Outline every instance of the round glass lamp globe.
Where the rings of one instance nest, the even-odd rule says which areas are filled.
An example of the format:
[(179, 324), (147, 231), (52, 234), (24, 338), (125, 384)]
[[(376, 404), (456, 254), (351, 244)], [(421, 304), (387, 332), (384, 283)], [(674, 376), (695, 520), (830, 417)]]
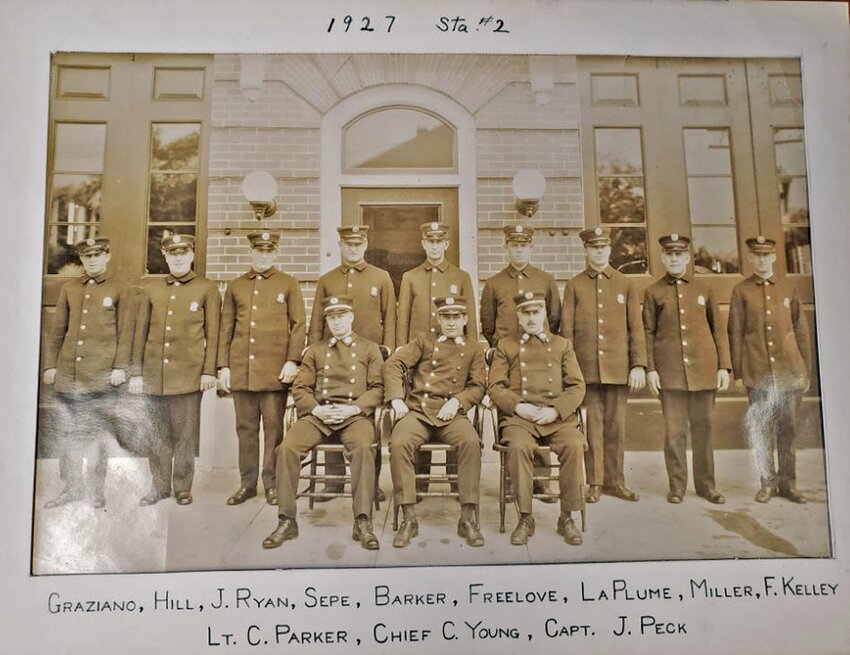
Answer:
[(277, 183), (273, 176), (267, 172), (263, 171), (254, 171), (245, 176), (241, 189), (244, 197), (250, 203), (270, 203), (275, 200), (277, 193)]
[(516, 173), (513, 179), (512, 187), (516, 198), (520, 200), (539, 200), (542, 196), (545, 190), (546, 182), (544, 177), (539, 171), (531, 169), (522, 169)]

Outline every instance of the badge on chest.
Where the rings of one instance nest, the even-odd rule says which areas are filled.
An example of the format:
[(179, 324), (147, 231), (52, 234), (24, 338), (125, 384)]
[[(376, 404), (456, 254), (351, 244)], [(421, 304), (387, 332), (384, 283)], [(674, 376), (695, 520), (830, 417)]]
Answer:
[(199, 305), (197, 301), (194, 301), (190, 303), (189, 310), (191, 312), (197, 312), (199, 309)]

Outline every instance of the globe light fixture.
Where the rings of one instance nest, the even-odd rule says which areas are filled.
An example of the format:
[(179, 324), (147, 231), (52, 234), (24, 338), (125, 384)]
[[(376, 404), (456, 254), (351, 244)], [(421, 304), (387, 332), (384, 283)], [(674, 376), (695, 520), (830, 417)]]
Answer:
[(519, 212), (528, 218), (534, 215), (537, 211), (539, 207), (539, 202), (545, 190), (546, 182), (544, 177), (539, 171), (531, 169), (522, 169), (516, 173), (513, 179), (512, 186), (514, 194), (517, 199), (516, 206)]
[(254, 171), (245, 176), (241, 188), (243, 195), (254, 211), (255, 217), (258, 221), (271, 217), (277, 210), (276, 197), (278, 188), (277, 183), (272, 175), (264, 171)]

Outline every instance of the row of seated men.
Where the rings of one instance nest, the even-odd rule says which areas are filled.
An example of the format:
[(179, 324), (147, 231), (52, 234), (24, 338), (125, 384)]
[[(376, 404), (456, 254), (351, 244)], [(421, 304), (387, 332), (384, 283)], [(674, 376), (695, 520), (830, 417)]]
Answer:
[[(518, 224), (504, 228), (510, 264), (484, 285), (480, 319), (485, 339), (499, 346), (493, 368), (505, 372), (510, 399), (502, 397), (491, 372), (490, 395), (502, 414), (502, 440), (516, 443), (508, 457), (515, 481), (529, 471), (516, 453), (527, 453), (541, 439), (552, 441), (549, 428), (571, 418), (583, 397), (587, 412), (587, 502), (598, 502), (601, 493), (637, 501), (622, 479), (626, 392), (646, 385), (661, 397), (666, 426), (665, 455), (672, 503), (682, 502), (687, 484), (685, 438), (691, 426), (695, 491), (713, 503), (725, 502), (714, 483), (711, 425), (715, 391), (727, 388), (732, 370), (737, 386), (748, 394), (765, 438), (757, 451), (761, 487), (755, 499), (764, 502), (777, 493), (797, 503), (806, 500), (795, 488), (794, 455), (795, 413), (807, 384), (811, 358), (805, 318), (794, 288), (773, 273), (776, 243), (761, 236), (747, 240), (753, 275), (739, 283), (732, 295), (727, 339), (710, 286), (689, 274), (690, 240), (676, 234), (660, 238), (665, 275), (645, 290), (642, 304), (630, 281), (610, 266), (611, 236), (603, 227), (581, 232), (589, 266), (567, 283), (562, 304), (552, 276), (528, 264), (534, 229)], [(260, 468), (267, 501), (277, 505), (282, 492), (275, 459), (288, 387), (310, 368), (301, 361), (305, 326), (303, 302), (297, 280), (275, 268), (279, 236), (268, 231), (249, 234), (252, 268), (227, 286), (223, 307), (216, 284), (193, 274), (194, 239), (187, 235), (168, 235), (161, 244), (170, 274), (150, 285), (134, 303), (131, 289), (108, 274), (109, 240), (102, 236), (77, 245), (85, 274), (63, 286), (44, 356), (44, 383), (53, 384), (71, 417), (60, 464), (65, 489), (45, 506), (56, 507), (88, 495), (95, 507), (104, 506), (105, 445), (73, 428), (100, 416), (108, 427), (115, 391), (127, 382), (129, 392), (146, 394), (165, 426), (148, 452), (153, 487), (139, 502), (146, 506), (174, 494), (178, 505), (190, 504), (202, 391), (218, 387), (234, 394), (241, 486), (227, 502), (236, 505), (256, 495)], [(317, 287), (305, 360), (336, 339), (325, 311), (331, 299), (350, 298), (352, 339), (397, 350), (385, 365), (387, 371), (430, 339), (449, 338), (436, 298), (471, 299), (471, 276), (445, 261), (449, 228), (439, 222), (421, 226), (426, 262), (404, 275), (397, 308), (389, 274), (366, 263), (367, 227), (340, 227), (341, 266), (322, 276)], [(396, 542), (403, 546), (418, 530), (404, 480), (413, 475), (404, 465), (392, 465), (392, 453), (415, 449), (425, 432), (403, 415), (391, 439), (391, 460), (396, 498), (404, 517)], [(446, 428), (460, 412), (463, 398), (432, 396), (426, 387), (409, 393), (406, 402), (391, 396), (392, 383), (383, 392), (399, 414), (429, 415), (436, 437), (454, 439)], [(519, 355), (510, 360), (506, 349), (513, 343), (520, 352), (538, 344), (571, 352), (577, 376), (554, 376), (555, 361), (537, 371)], [(459, 531), (472, 545), (483, 542), (477, 522), (477, 491), (459, 479), (462, 513)], [(304, 408), (316, 429), (355, 418), (353, 402), (344, 411), (328, 405), (314, 388), (315, 408)], [(581, 541), (569, 514), (584, 495), (561, 488), (562, 519), (557, 526), (571, 544)], [(561, 385), (544, 393), (581, 395), (563, 411), (554, 401), (524, 402), (525, 385)], [(456, 338), (479, 352), (474, 306), (464, 303), (463, 326)], [(533, 518), (518, 486), (520, 521), (511, 540), (520, 543), (534, 532)], [(285, 506), (285, 523), (269, 537), (271, 545), (296, 531), (292, 506)], [(525, 329), (522, 298), (541, 320), (540, 330)], [(376, 545), (365, 525), (359, 511), (354, 532), (368, 548)], [(475, 467), (459, 448), (458, 476), (475, 478)], [(585, 481), (580, 468), (568, 478), (580, 491)], [(82, 455), (90, 456), (86, 485), (82, 473)], [(261, 420), (265, 439), (261, 465), (259, 438)], [(350, 384), (362, 384), (360, 371), (353, 371)], [(520, 424), (533, 441), (517, 437)], [(774, 443), (779, 451), (778, 476), (774, 464)]]

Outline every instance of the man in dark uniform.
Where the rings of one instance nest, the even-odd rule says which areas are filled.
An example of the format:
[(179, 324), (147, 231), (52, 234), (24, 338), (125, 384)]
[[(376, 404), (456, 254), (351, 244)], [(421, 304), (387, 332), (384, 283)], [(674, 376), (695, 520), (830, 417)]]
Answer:
[[(315, 293), (308, 335), (308, 344), (313, 344), (328, 338), (329, 332), (322, 314), (321, 303), (325, 297), (347, 295), (353, 299), (354, 320), (353, 331), (366, 339), (386, 348), (389, 354), (394, 350), (396, 343), (396, 300), (394, 286), (388, 272), (366, 262), (364, 258), (368, 245), (369, 226), (359, 225), (345, 225), (337, 228), (340, 239), (341, 265), (320, 277)], [(328, 452), (326, 461), (328, 474), (343, 475), (345, 466), (341, 454)], [(338, 483), (328, 482), (326, 488), (331, 494), (341, 491)]]
[(157, 434), (148, 455), (152, 478), (151, 491), (139, 500), (141, 506), (151, 505), (169, 496), (173, 488), (177, 504), (186, 506), (192, 502), (191, 488), (194, 474), (195, 454), (199, 445), (200, 411), (202, 392), (216, 388), (216, 359), (220, 322), (221, 296), (215, 283), (192, 272), (195, 240), (191, 235), (170, 234), (162, 239), (161, 249), (169, 269), (168, 275), (151, 283), (140, 301), (133, 350), (133, 375), (128, 389), (133, 393), (145, 393), (149, 395), (155, 413), (160, 416), (162, 433)]
[(262, 478), (267, 503), (277, 505), (274, 452), (282, 437), (283, 418), (289, 386), (297, 373), (305, 338), (305, 315), (304, 304), (297, 280), (275, 268), (279, 234), (259, 231), (248, 234), (252, 264), (251, 269), (228, 285), (223, 304), (218, 350), (219, 383), (222, 389), (233, 393), (239, 451), (240, 488), (226, 500), (228, 505), (236, 505), (256, 496), (260, 457), (259, 432), (262, 418), (264, 439), (262, 462)]
[[(560, 296), (554, 276), (529, 264), (533, 242), (534, 228), (520, 224), (504, 226), (505, 244), (509, 260), (507, 267), (486, 281), (481, 298), (481, 321), (482, 333), (490, 346), (495, 347), (500, 339), (507, 337), (519, 337), (521, 333), (513, 298), (530, 290), (545, 291), (547, 325), (550, 332), (557, 333), (561, 318), (561, 303)], [(545, 476), (550, 471), (540, 452), (534, 454), (538, 476)], [(548, 494), (548, 484), (535, 480), (534, 489), (536, 494)], [(545, 495), (540, 499), (546, 502), (557, 502), (553, 495)]]
[(557, 455), (559, 462), (560, 515), (555, 530), (571, 545), (579, 545), (584, 541), (570, 513), (584, 509), (583, 488), (584, 484), (583, 463), (585, 440), (578, 427), (577, 411), (584, 397), (585, 387), (580, 368), (570, 341), (546, 330), (546, 307), (545, 292), (527, 291), (514, 297), (522, 334), (519, 338), (508, 337), (499, 341), (490, 370), (489, 396), (500, 412), (500, 442), (508, 447), (508, 464), (520, 514), (519, 521), (511, 536), (511, 544), (523, 546), (536, 530), (532, 513), (532, 458), (538, 444), (548, 445)]
[[(461, 296), (450, 296), (435, 299), (434, 303), (439, 327), (439, 333), (422, 332), (388, 359), (384, 367), (385, 399), (391, 403), (398, 419), (390, 438), (390, 461), (396, 505), (402, 506), (403, 520), (393, 541), (394, 547), (406, 547), (418, 533), (418, 524), (413, 510), (416, 499), (414, 458), (418, 448), (434, 436), (457, 448), (457, 470), (461, 514), (457, 532), (471, 546), (482, 546), (484, 542), (478, 523), (479, 490), (481, 466), (481, 441), (466, 414), (483, 399), (486, 383), (484, 353), (476, 341), (462, 337), (468, 318), (468, 299)], [(405, 394), (405, 379), (410, 377), (410, 390)]]
[[(728, 328), (735, 384), (739, 394), (746, 390), (750, 403), (747, 419), (751, 444), (755, 448), (761, 486), (754, 499), (765, 504), (775, 493), (796, 503), (806, 503), (806, 498), (796, 490), (796, 464), (794, 442), (796, 435), (796, 417), (803, 395), (809, 385), (812, 360), (807, 321), (796, 288), (775, 274), (773, 268), (776, 257), (776, 242), (763, 236), (747, 239), (748, 257), (755, 273), (736, 285), (732, 293)], [(774, 461), (774, 446), (778, 452), (778, 477)]]
[(560, 333), (572, 342), (586, 385), (584, 405), (587, 411), (587, 436), (589, 448), (585, 454), (585, 464), (589, 487), (586, 502), (597, 503), (602, 492), (628, 501), (637, 501), (639, 496), (624, 485), (624, 452), (627, 390), (638, 391), (646, 384), (646, 352), (639, 294), (626, 276), (615, 270), (610, 266), (611, 244), (609, 228), (597, 227), (584, 230), (579, 235), (584, 245), (588, 267), (566, 283)]
[(725, 498), (715, 487), (712, 434), (712, 417), (716, 391), (724, 391), (729, 385), (730, 356), (727, 336), (721, 322), (717, 301), (709, 285), (687, 272), (690, 259), (690, 241), (688, 237), (673, 234), (659, 238), (666, 274), (645, 290), (643, 315), (646, 338), (648, 368), (647, 382), (653, 394), (660, 394), (666, 429), (664, 453), (669, 482), (668, 502), (676, 504), (683, 502), (688, 478), (686, 447), (688, 424), (692, 437), (694, 483), (697, 494), (716, 504), (725, 503)]
[[(66, 416), (62, 421), (65, 432), (60, 443), (60, 475), (64, 488), (57, 497), (45, 503), (45, 508), (53, 508), (78, 500), (87, 492), (91, 504), (97, 509), (105, 506), (104, 486), (108, 463), (106, 444), (100, 432), (112, 432), (116, 417), (117, 388), (125, 382), (130, 362), (133, 330), (133, 296), (128, 286), (114, 278), (107, 270), (111, 256), (109, 239), (104, 236), (80, 241), (75, 248), (85, 271), (79, 279), (67, 282), (61, 288), (51, 329), (46, 339), (43, 380), (46, 385), (53, 385)], [(83, 484), (83, 457), (88, 456), (87, 482)]]
[(314, 343), (307, 349), (292, 388), (292, 395), (301, 417), (288, 432), (277, 452), (277, 480), (279, 500), (279, 526), (262, 542), (263, 548), (277, 548), (285, 541), (298, 536), (296, 497), (302, 458), (316, 445), (329, 438), (339, 438), (351, 457), (351, 480), (354, 521), (352, 536), (364, 549), (379, 549), (379, 543), (373, 531), (371, 515), (376, 473), (374, 453), (375, 433), (371, 416), (383, 397), (382, 367), (383, 359), (378, 345), (352, 332), (354, 297), (341, 295), (322, 298), (321, 304), (331, 336), (326, 340)]

